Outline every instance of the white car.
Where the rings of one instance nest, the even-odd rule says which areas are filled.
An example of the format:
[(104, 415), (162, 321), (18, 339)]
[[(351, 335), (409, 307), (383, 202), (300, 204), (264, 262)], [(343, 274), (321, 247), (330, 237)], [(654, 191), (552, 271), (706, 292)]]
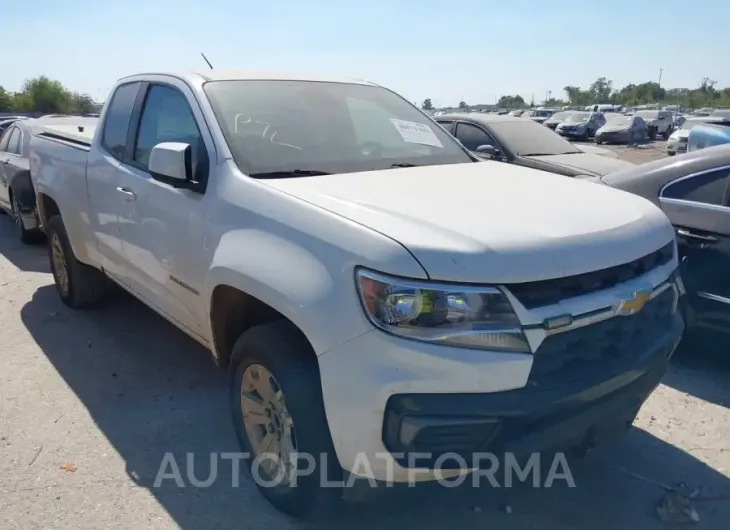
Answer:
[(661, 210), (645, 199), (588, 182), (476, 158), (420, 110), (391, 91), (371, 83), (339, 78), (209, 70), (201, 73), (150, 73), (121, 79), (107, 101), (93, 136), (72, 126), (39, 127), (31, 140), (31, 173), (58, 294), (71, 309), (101, 303), (110, 281), (120, 285), (211, 351), (217, 363), (230, 369), (232, 423), (254, 472), (278, 486), (256, 483), (272, 504), (292, 515), (302, 515), (333, 490), (320, 480), (325, 476), (405, 482), (436, 479), (444, 455), (462, 455), (470, 460), (449, 474), (467, 474), (479, 452), (529, 452), (559, 447), (584, 451), (625, 431), (662, 376), (683, 331), (674, 231)]
[(670, 156), (687, 152), (688, 146), (689, 135), (692, 128), (699, 124), (705, 124), (707, 123), (726, 127), (730, 128), (730, 118), (707, 116), (703, 117), (693, 117), (686, 120), (679, 129), (675, 130), (669, 137), (666, 144), (667, 154)]

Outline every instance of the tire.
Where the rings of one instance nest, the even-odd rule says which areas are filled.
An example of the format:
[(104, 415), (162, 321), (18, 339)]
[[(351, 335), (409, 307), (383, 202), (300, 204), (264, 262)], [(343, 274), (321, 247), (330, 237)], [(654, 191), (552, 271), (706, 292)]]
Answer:
[(597, 137), (595, 141), (597, 145), (601, 145), (603, 144), (603, 140), (602, 140), (598, 138)]
[[(234, 345), (230, 366), (231, 387), (230, 399), (233, 424), (243, 451), (252, 455), (246, 460), (253, 477), (260, 472), (260, 466), (253, 466), (254, 459), (260, 452), (255, 450), (249, 436), (250, 431), (272, 433), (259, 423), (268, 422), (268, 427), (274, 428), (272, 418), (284, 417), (291, 418), (292, 446), (296, 452), (315, 456), (316, 466), (314, 473), (298, 477), (294, 486), (282, 483), (267, 487), (256, 480), (256, 485), (264, 497), (279, 510), (291, 516), (301, 518), (311, 513), (326, 513), (337, 505), (340, 488), (322, 487), (320, 478), (326, 476), (332, 481), (342, 481), (343, 472), (336, 458), (324, 407), (317, 361), (310, 356), (311, 346), (301, 332), (290, 322), (282, 320), (253, 327), (240, 336)], [(244, 386), (244, 374), (255, 374), (258, 370), (273, 376), (274, 384), (268, 384), (269, 389), (278, 387), (283, 398), (271, 407), (264, 403), (265, 413), (259, 414), (249, 411), (249, 419), (254, 416), (264, 420), (245, 422), (242, 393)], [(259, 392), (256, 397), (252, 393), (246, 402), (253, 404), (266, 393)]]
[(665, 141), (668, 140), (668, 139), (671, 134), (671, 130), (668, 128), (662, 135), (662, 137)]
[(93, 307), (102, 301), (108, 290), (108, 281), (104, 273), (95, 268), (80, 262), (76, 259), (69, 241), (62, 218), (56, 215), (49, 220), (47, 228), (48, 248), (50, 264), (57, 290), (64, 304), (73, 309), (81, 309)]
[(667, 155), (671, 157), (676, 155), (676, 152), (673, 152), (669, 151), (668, 150)]
[(654, 128), (653, 126), (648, 129), (648, 137), (650, 141), (654, 141), (655, 140), (657, 131), (655, 127)]
[(28, 244), (37, 243), (41, 236), (40, 232), (37, 230), (27, 230), (24, 225), (19, 210), (19, 206), (15, 194), (12, 195), (11, 204), (12, 214), (16, 235), (21, 243), (28, 245)]

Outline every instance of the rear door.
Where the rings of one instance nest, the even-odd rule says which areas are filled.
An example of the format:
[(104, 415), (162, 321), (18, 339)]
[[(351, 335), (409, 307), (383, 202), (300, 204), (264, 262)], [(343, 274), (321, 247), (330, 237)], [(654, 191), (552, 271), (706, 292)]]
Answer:
[(675, 179), (663, 187), (659, 198), (662, 208), (676, 228), (681, 262), (682, 275), (687, 288), (689, 305), (695, 314), (697, 325), (730, 334), (730, 165)]
[(130, 124), (132, 113), (140, 93), (141, 82), (132, 82), (119, 85), (112, 96), (105, 111), (101, 127), (99, 144), (89, 154), (87, 170), (87, 186), (92, 214), (91, 224), (95, 233), (101, 263), (105, 271), (122, 284), (129, 286), (129, 268), (125, 261), (123, 245), (126, 227), (123, 221), (123, 214), (129, 207), (131, 197), (118, 178), (117, 170), (125, 154), (130, 136)]

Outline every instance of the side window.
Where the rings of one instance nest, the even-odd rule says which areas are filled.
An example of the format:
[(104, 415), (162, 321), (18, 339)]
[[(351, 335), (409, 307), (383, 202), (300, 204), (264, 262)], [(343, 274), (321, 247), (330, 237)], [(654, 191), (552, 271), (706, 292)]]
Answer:
[(4, 152), (7, 151), (10, 135), (12, 131), (9, 127), (4, 133), (5, 134), (0, 134), (0, 152)]
[(448, 133), (453, 134), (453, 130), (454, 122), (450, 120), (446, 121), (441, 121), (437, 120), (437, 124), (438, 122)]
[(705, 173), (682, 180), (678, 180), (666, 186), (661, 197), (679, 199), (694, 202), (715, 205), (724, 205), (725, 195), (730, 169), (726, 168)]
[(21, 135), (20, 131), (16, 126), (10, 129), (8, 142), (7, 149), (8, 152), (16, 154), (20, 154), (21, 150), (20, 148), (21, 144)]
[(466, 123), (458, 123), (456, 130), (456, 138), (459, 139), (466, 149), (472, 151), (476, 151), (479, 146), (486, 145), (490, 145), (497, 147), (494, 140), (484, 131), (480, 128), (474, 125)]
[(194, 180), (199, 181), (205, 176), (200, 172), (207, 171), (207, 151), (193, 114), (188, 102), (184, 95), (176, 89), (165, 85), (151, 85), (147, 93), (140, 119), (133, 158), (136, 163), (147, 169), (151, 151), (153, 147), (162, 142), (180, 142), (190, 144), (192, 151), (192, 160), (194, 176)]
[(115, 158), (122, 159), (125, 153), (126, 143), (130, 120), (133, 108), (139, 91), (140, 83), (136, 82), (121, 85), (115, 90), (105, 114), (102, 139), (101, 143)]

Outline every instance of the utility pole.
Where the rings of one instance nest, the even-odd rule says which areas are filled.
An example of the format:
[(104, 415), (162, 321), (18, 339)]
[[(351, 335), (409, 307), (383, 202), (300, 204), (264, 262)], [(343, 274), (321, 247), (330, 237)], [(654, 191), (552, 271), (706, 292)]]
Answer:
[(659, 99), (659, 91), (661, 88), (661, 80), (663, 72), (663, 68), (660, 68), (659, 72), (658, 87), (658, 88), (656, 96), (657, 103)]

